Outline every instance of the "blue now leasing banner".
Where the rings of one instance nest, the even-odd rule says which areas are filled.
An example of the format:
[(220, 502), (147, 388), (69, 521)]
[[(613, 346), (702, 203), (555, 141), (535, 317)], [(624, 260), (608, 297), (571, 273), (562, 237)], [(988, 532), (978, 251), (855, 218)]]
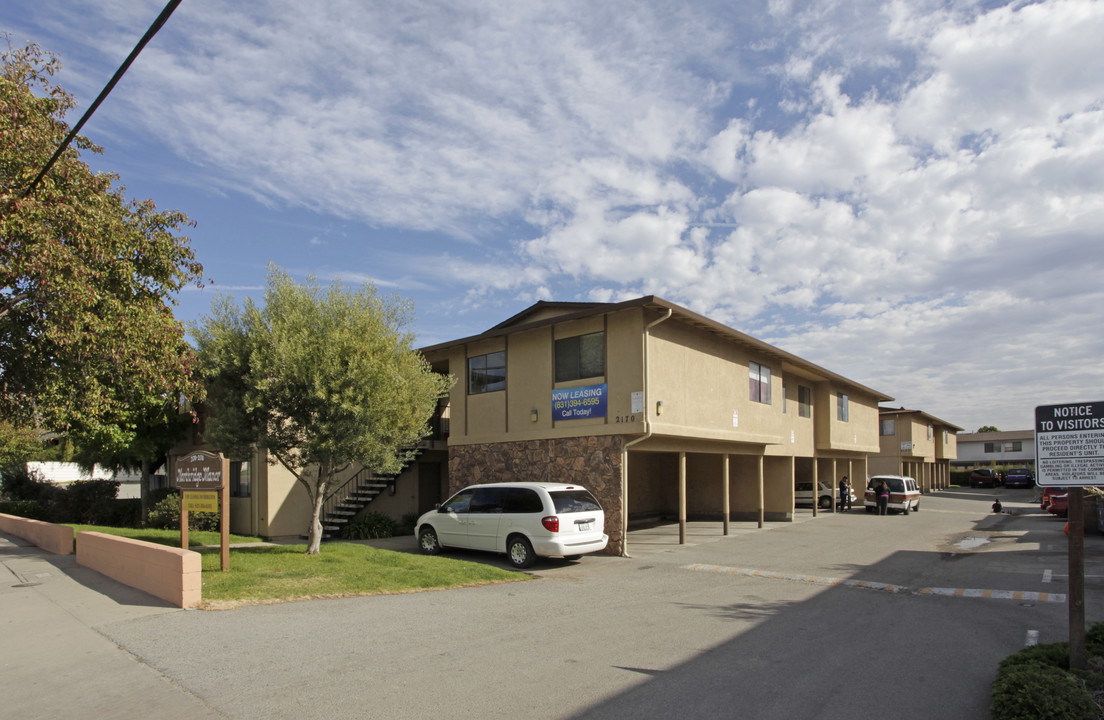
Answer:
[(552, 391), (553, 421), (601, 417), (605, 417), (607, 413), (607, 384), (603, 384), (555, 390)]

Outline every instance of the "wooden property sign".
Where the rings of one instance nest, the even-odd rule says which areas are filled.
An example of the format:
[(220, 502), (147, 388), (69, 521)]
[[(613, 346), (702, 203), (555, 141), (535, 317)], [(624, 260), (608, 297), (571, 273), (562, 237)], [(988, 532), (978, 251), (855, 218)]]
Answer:
[(177, 461), (174, 481), (177, 488), (181, 490), (205, 490), (209, 491), (222, 489), (223, 483), (223, 459), (219, 454), (203, 451), (196, 451), (183, 456)]
[(229, 570), (229, 493), (227, 479), (229, 475), (229, 461), (219, 454), (206, 451), (194, 451), (178, 458), (174, 466), (173, 483), (181, 492), (181, 548), (188, 549), (188, 510), (207, 511), (212, 508), (220, 513), (221, 571)]

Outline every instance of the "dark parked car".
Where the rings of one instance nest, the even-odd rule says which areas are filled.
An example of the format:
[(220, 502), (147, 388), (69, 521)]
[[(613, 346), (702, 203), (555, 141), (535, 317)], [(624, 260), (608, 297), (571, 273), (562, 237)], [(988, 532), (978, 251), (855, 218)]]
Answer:
[(1016, 487), (1030, 488), (1034, 486), (1035, 482), (1033, 471), (1025, 466), (1008, 470), (1005, 475), (1004, 486), (1009, 488)]
[(969, 485), (974, 488), (981, 487), (996, 487), (1001, 483), (998, 475), (994, 470), (986, 468), (974, 469), (969, 476)]

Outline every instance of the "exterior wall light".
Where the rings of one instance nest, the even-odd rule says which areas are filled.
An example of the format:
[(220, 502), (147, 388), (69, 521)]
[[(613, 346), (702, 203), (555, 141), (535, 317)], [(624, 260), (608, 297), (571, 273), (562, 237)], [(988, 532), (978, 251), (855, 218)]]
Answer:
[(663, 413), (664, 409), (664, 405), (663, 401), (658, 401), (656, 405), (656, 415), (660, 415)]
[(533, 409), (530, 413), (530, 421), (534, 423), (538, 421), (538, 411), (537, 409)]

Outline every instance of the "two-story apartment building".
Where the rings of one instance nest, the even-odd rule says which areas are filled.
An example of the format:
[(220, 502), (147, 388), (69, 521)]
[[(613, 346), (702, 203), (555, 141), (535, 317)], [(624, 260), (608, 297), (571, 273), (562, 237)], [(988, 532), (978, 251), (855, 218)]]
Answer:
[(956, 465), (960, 467), (974, 467), (1004, 464), (1012, 464), (1034, 467), (1035, 459), (1035, 434), (1033, 429), (1026, 430), (981, 432), (975, 433), (964, 433), (959, 436), (959, 451)]
[(893, 474), (906, 475), (916, 479), (923, 493), (948, 487), (950, 483), (950, 465), (957, 456), (957, 433), (963, 429), (919, 410), (879, 408), (879, 432), (880, 452), (870, 459), (871, 474)]
[(629, 523), (654, 518), (679, 518), (681, 540), (687, 518), (716, 519), (726, 525), (730, 519), (786, 521), (793, 518), (795, 482), (808, 480), (836, 485), (843, 475), (862, 479), (869, 473), (868, 457), (879, 452), (879, 403), (892, 398), (717, 322), (653, 295), (619, 303), (539, 303), (483, 333), (420, 349), (436, 370), (458, 378), (448, 400), (448, 461), (441, 475), (441, 495), (474, 483), (502, 481), (576, 482), (592, 490), (605, 507), (611, 553), (625, 553)]

